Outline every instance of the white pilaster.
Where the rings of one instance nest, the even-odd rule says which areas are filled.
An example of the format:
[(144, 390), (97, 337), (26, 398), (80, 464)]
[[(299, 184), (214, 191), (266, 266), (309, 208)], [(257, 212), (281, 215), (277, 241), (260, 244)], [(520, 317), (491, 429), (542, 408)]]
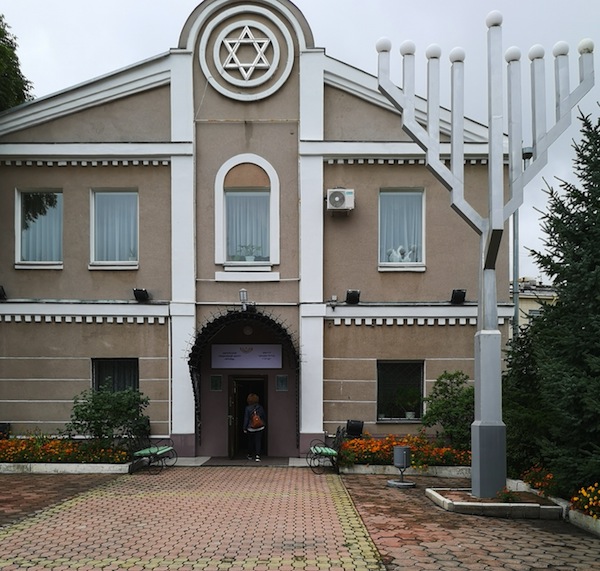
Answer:
[(324, 304), (317, 305), (301, 306), (300, 327), (300, 339), (302, 366), (301, 373), (300, 412), (300, 433), (318, 434), (323, 433), (323, 318), (325, 311)]
[[(193, 435), (195, 431), (195, 407), (193, 391), (187, 361), (190, 344), (196, 327), (195, 308), (195, 282), (196, 270), (194, 153), (184, 156), (171, 157), (171, 304), (170, 308), (171, 322), (172, 434)], [(192, 66), (193, 60), (191, 52), (173, 50), (171, 54), (172, 63), (171, 80), (171, 136), (173, 141), (194, 141)]]
[[(322, 155), (307, 156), (301, 154), (299, 165), (300, 221), (300, 337), (302, 357), (300, 400), (300, 434), (318, 434), (323, 432), (323, 319), (326, 311), (323, 302), (323, 159)], [(324, 54), (322, 50), (302, 51), (300, 59), (300, 121), (299, 132), (300, 142), (311, 141), (324, 141)]]
[(173, 157), (171, 184), (172, 188), (171, 197), (172, 226), (171, 264), (172, 268), (171, 283), (172, 297), (171, 310), (172, 410), (172, 431), (179, 434), (186, 433), (193, 433), (195, 429), (194, 422), (195, 410), (192, 385), (187, 364), (187, 354), (195, 328), (195, 249), (194, 214), (195, 210), (194, 191), (194, 161), (191, 157)]
[(303, 51), (300, 58), (300, 117), (299, 136), (301, 141), (316, 140), (323, 140), (324, 76), (324, 62), (325, 58), (323, 50)]
[(319, 433), (323, 431), (323, 319), (325, 312), (323, 301), (323, 170), (322, 157), (316, 157), (301, 157), (299, 177), (300, 181), (300, 242), (302, 246), (300, 254), (300, 345), (302, 353), (300, 420), (301, 433)]

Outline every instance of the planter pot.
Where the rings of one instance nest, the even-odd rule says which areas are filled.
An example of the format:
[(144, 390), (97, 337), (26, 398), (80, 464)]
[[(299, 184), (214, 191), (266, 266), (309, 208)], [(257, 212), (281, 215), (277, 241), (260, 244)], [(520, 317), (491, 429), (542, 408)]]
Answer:
[(570, 522), (578, 527), (595, 535), (600, 537), (600, 520), (599, 520), (575, 510), (570, 510), (568, 513), (568, 517)]

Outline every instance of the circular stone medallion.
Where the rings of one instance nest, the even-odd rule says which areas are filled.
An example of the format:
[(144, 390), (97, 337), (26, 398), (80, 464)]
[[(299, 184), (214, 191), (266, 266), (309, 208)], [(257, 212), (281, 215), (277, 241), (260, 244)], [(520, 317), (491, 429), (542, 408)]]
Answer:
[(223, 95), (240, 101), (253, 101), (265, 98), (277, 91), (289, 77), (294, 62), (294, 46), (290, 32), (283, 22), (270, 11), (258, 6), (243, 6), (221, 12), (208, 24), (202, 35), (199, 54), (201, 68), (213, 87)]

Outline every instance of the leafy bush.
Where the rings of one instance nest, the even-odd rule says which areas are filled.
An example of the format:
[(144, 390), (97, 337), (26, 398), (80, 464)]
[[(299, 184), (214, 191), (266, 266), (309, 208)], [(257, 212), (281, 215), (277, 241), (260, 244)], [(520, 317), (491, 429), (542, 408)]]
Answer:
[(374, 438), (367, 434), (360, 438), (347, 440), (343, 442), (339, 452), (338, 463), (343, 466), (347, 466), (355, 464), (393, 465), (393, 454), (394, 446), (408, 446), (411, 450), (411, 466), (424, 468), (430, 465), (444, 466), (461, 465), (470, 465), (471, 459), (470, 452), (457, 450), (447, 447), (436, 447), (423, 433), (416, 435), (388, 435), (382, 438)]
[(84, 463), (124, 463), (129, 459), (126, 451), (110, 447), (105, 447), (98, 441), (77, 441), (66, 438), (57, 438), (41, 435), (37, 435), (27, 438), (13, 438), (0, 440), (0, 462), (15, 463), (19, 462)]
[(437, 425), (442, 426), (442, 432), (437, 435), (444, 439), (451, 447), (461, 450), (469, 450), (471, 446), (471, 425), (474, 420), (474, 387), (468, 384), (469, 377), (462, 371), (449, 372), (445, 371), (437, 379), (429, 396), (424, 399), (427, 406), (427, 410), (422, 419), (423, 425), (429, 427)]
[(600, 488), (598, 483), (596, 482), (593, 486), (583, 487), (578, 492), (571, 500), (571, 508), (575, 510), (579, 511), (596, 519), (600, 518)]
[(89, 389), (75, 397), (70, 421), (66, 427), (66, 433), (70, 435), (77, 434), (90, 437), (104, 443), (117, 441), (125, 439), (137, 439), (147, 437), (150, 432), (149, 417), (142, 412), (149, 404), (149, 398), (132, 389), (114, 392), (108, 388), (104, 387), (96, 391)]

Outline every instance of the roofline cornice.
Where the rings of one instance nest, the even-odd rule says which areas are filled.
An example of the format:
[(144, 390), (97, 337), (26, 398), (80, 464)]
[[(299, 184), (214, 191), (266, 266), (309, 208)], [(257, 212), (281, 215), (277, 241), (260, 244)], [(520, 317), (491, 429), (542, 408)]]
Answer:
[(169, 84), (171, 77), (170, 53), (167, 52), (133, 65), (93, 79), (62, 91), (27, 102), (0, 114), (0, 136), (35, 126), (54, 119), (121, 98)]
[[(301, 141), (299, 147), (299, 155), (304, 156), (322, 156), (325, 160), (346, 159), (371, 159), (376, 161), (380, 159), (411, 159), (417, 160), (425, 158), (425, 153), (416, 143), (409, 141), (396, 141), (390, 142), (380, 141), (376, 142), (364, 141)], [(486, 161), (488, 154), (488, 143), (472, 143), (465, 145), (465, 156), (466, 160)], [(440, 143), (440, 155), (442, 159), (451, 157), (451, 143)]]
[[(174, 156), (193, 156), (193, 142), (126, 143), (10, 143), (0, 144), (0, 161), (13, 164), (22, 163), (16, 166), (39, 166), (36, 161), (64, 163), (88, 161), (97, 162), (116, 160), (122, 161), (167, 160)], [(66, 166), (61, 163), (56, 166)]]

